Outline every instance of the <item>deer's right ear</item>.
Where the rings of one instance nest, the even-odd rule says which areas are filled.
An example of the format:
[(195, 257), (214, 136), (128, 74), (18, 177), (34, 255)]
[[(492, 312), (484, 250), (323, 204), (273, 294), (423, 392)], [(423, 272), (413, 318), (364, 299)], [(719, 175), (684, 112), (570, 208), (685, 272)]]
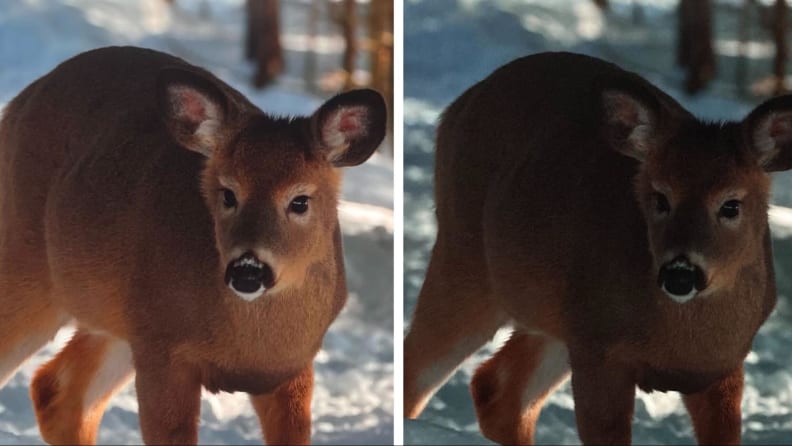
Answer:
[(222, 141), (222, 130), (227, 114), (227, 98), (213, 80), (198, 73), (179, 68), (166, 68), (160, 71), (157, 81), (157, 89), (159, 112), (162, 119), (175, 141), (187, 149), (198, 152), (207, 157), (211, 157)]
[(354, 166), (362, 163), (370, 157), (382, 141), (386, 133), (387, 115), (386, 105), (382, 96), (374, 90), (368, 89), (359, 89), (340, 94), (329, 100), (318, 109), (311, 118), (312, 131), (319, 145), (322, 155), (336, 167)]
[(759, 106), (747, 116), (743, 122), (744, 139), (761, 167), (766, 171), (782, 171), (792, 168), (792, 95), (786, 95), (770, 99)]
[(614, 150), (643, 162), (646, 158), (649, 152), (657, 146), (659, 141), (658, 132), (658, 113), (655, 107), (650, 105), (652, 101), (635, 92), (618, 89), (605, 89), (602, 94), (602, 111), (604, 116), (605, 138)]

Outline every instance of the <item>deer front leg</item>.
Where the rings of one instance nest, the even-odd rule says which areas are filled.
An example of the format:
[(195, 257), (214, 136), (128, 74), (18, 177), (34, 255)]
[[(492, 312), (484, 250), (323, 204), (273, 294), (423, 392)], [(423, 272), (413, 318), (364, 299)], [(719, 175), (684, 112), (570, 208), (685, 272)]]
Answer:
[(708, 444), (731, 445), (740, 444), (741, 436), (741, 403), (744, 380), (744, 373), (742, 365), (721, 380), (714, 383), (702, 392), (682, 396), (692, 420), (698, 444), (704, 445)]
[(139, 406), (140, 426), (144, 443), (161, 445), (170, 444), (196, 444), (198, 439), (197, 431), (200, 413), (201, 383), (198, 370), (185, 364), (152, 363), (136, 356), (136, 365), (137, 373), (135, 382)]
[(311, 402), (313, 387), (313, 365), (311, 364), (297, 375), (278, 386), (272, 394), (250, 395), (251, 401), (260, 419), (262, 429), (266, 443), (280, 445), (291, 444), (310, 445), (311, 425)]
[(634, 407), (635, 391), (634, 377), (630, 371), (619, 364), (607, 362), (600, 358), (595, 359), (591, 358), (582, 359), (571, 356), (572, 376), (572, 385), (578, 431), (582, 443), (600, 445), (611, 444), (626, 445), (631, 443), (631, 426)]

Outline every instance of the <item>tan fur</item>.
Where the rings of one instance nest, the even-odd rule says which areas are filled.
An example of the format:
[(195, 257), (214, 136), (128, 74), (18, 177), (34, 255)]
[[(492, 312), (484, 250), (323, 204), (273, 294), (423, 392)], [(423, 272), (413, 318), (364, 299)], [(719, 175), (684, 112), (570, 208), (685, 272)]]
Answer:
[[(701, 443), (739, 441), (742, 364), (756, 332), (774, 306), (776, 298), (767, 215), (769, 171), (792, 167), (790, 132), (767, 132), (767, 128), (788, 129), (783, 113), (792, 107), (791, 97), (775, 99), (757, 108), (741, 123), (708, 124), (697, 120), (668, 96), (638, 76), (596, 59), (567, 53), (548, 53), (515, 60), (468, 90), (445, 110), (438, 129), (435, 177), (438, 235), (405, 344), (405, 416), (417, 417), (432, 394), (458, 366), (508, 320), (516, 325), (515, 337), (475, 373), (472, 389), (482, 433), (501, 443), (531, 443), (542, 402), (564, 376), (564, 366), (543, 360), (547, 339), (559, 339), (568, 349), (578, 430), (585, 444), (629, 444), (635, 389), (683, 392)], [(680, 253), (700, 263), (707, 286), (690, 300), (679, 304), (658, 287), (658, 271)], [(732, 198), (741, 200), (739, 217), (732, 220), (721, 216), (721, 205)], [(668, 195), (671, 211), (662, 213), (656, 188)], [(754, 146), (756, 138), (772, 141), (773, 148)], [(526, 390), (535, 398), (524, 405), (519, 398)]]
[[(42, 433), (47, 442), (93, 443), (105, 403), (124, 380), (124, 370), (103, 365), (103, 354), (115, 341), (130, 346), (135, 370), (142, 433), (145, 443), (196, 443), (201, 386), (211, 391), (242, 391), (257, 395), (276, 392), (263, 423), (265, 436), (303, 443), (309, 441), (311, 362), (328, 327), (345, 303), (346, 290), (336, 206), (340, 187), (339, 167), (363, 163), (383, 138), (385, 125), (383, 98), (368, 89), (337, 95), (310, 117), (287, 119), (268, 116), (210, 73), (164, 53), (129, 47), (110, 47), (77, 55), (29, 86), (6, 106), (0, 128), (0, 315), (5, 322), (0, 326), (0, 364), (22, 361), (73, 316), (81, 327), (67, 347), (37, 373), (31, 390)], [(243, 300), (226, 286), (224, 275), (233, 255), (264, 250), (271, 253), (276, 286), (251, 302)], [(359, 106), (369, 118), (348, 135), (348, 151), (332, 161), (322, 139), (331, 114), (340, 106)], [(310, 185), (309, 211), (300, 217), (289, 209), (296, 185)], [(232, 209), (223, 205), (220, 177), (231, 179), (238, 202)], [(294, 407), (301, 407), (301, 425), (279, 426), (267, 419), (287, 419)], [(85, 411), (80, 406), (87, 391), (101, 397)], [(276, 390), (295, 382), (301, 383), (303, 391)]]

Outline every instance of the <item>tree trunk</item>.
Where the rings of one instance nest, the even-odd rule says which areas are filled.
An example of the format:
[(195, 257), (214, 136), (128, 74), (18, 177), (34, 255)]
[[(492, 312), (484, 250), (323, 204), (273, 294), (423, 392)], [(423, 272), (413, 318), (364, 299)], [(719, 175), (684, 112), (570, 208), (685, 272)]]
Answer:
[(255, 61), (256, 70), (252, 84), (259, 89), (271, 83), (283, 70), (284, 66), (283, 56), (279, 38), (279, 7), (278, 0), (246, 0), (247, 14), (246, 56)]
[(357, 53), (357, 38), (356, 34), (357, 28), (357, 13), (355, 0), (344, 0), (343, 32), (346, 44), (343, 59), (343, 67), (346, 73), (345, 85), (344, 89), (350, 89), (354, 87), (353, 76), (355, 69)]
[(694, 93), (704, 88), (709, 81), (714, 77), (715, 69), (715, 59), (712, 41), (712, 9), (710, 0), (680, 0), (678, 11), (678, 21), (677, 64), (687, 69), (687, 76), (685, 88), (688, 93)]
[(775, 80), (774, 95), (780, 95), (787, 91), (785, 84), (785, 70), (787, 58), (787, 46), (786, 39), (787, 17), (788, 9), (786, 0), (776, 0), (773, 9), (773, 34), (776, 50), (773, 67)]
[(393, 3), (389, 0), (372, 0), (369, 6), (369, 17), (368, 24), (371, 71), (371, 87), (379, 91), (385, 98), (388, 108), (388, 135), (392, 135), (393, 123), (393, 78), (394, 74), (393, 65)]

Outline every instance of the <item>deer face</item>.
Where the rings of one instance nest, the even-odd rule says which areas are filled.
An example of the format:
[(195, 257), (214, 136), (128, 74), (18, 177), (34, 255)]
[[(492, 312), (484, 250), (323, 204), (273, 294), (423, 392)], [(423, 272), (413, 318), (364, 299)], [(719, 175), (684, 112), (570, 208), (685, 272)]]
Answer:
[(385, 136), (385, 105), (380, 95), (370, 90), (359, 90), (337, 96), (326, 103), (310, 117), (290, 119), (270, 117), (233, 99), (218, 82), (192, 72), (168, 69), (160, 75), (161, 108), (164, 120), (175, 140), (186, 149), (200, 153), (207, 158), (201, 180), (201, 186), (207, 207), (215, 222), (215, 237), (225, 284), (240, 298), (251, 301), (263, 295), (300, 287), (311, 267), (333, 259), (338, 222), (336, 209), (341, 179), (339, 167), (361, 164), (370, 156)]
[(756, 262), (767, 230), (767, 212), (769, 189), (768, 171), (790, 168), (786, 147), (792, 140), (792, 97), (759, 106), (743, 123), (706, 124), (696, 120), (667, 98), (663, 102), (637, 90), (625, 91), (609, 90), (603, 94), (609, 141), (617, 151), (637, 159), (641, 163), (635, 180), (637, 200), (646, 220), (647, 236), (659, 287), (673, 300), (680, 303), (732, 287), (745, 266)]

